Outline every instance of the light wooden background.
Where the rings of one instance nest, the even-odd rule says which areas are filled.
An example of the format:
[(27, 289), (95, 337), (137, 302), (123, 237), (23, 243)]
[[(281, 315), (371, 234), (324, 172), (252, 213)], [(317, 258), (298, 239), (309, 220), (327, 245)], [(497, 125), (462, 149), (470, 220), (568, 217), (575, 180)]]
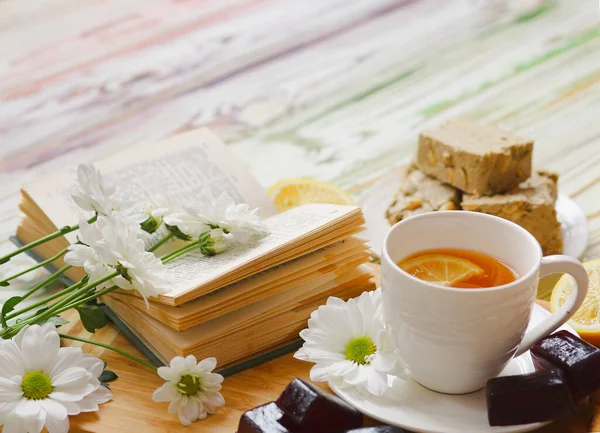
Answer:
[[(21, 184), (65, 165), (91, 161), (135, 143), (155, 140), (199, 126), (208, 126), (223, 137), (265, 186), (285, 177), (306, 176), (332, 182), (358, 193), (375, 178), (412, 157), (418, 130), (460, 115), (497, 123), (535, 139), (534, 164), (560, 173), (560, 191), (572, 197), (589, 217), (590, 241), (583, 259), (600, 257), (600, 14), (597, 0), (557, 0), (524, 14), (473, 9), (474, 0), (46, 0), (31, 1), (5, 0), (0, 1), (0, 240), (15, 232), (18, 192)], [(149, 395), (161, 383), (152, 374), (110, 353), (102, 355), (122, 377), (112, 387), (116, 398), (96, 415), (73, 418), (74, 431), (179, 431), (177, 420), (166, 413), (166, 406), (152, 403)], [(229, 405), (207, 421), (195, 424), (186, 431), (232, 432), (242, 411), (273, 398), (294, 375), (306, 376), (309, 368), (288, 356), (227, 380), (224, 393)], [(128, 343), (110, 326), (94, 337), (123, 346)], [(1, 300), (16, 294), (13, 289), (2, 289)], [(86, 334), (77, 323), (71, 332)], [(12, 247), (2, 242), (0, 251)]]

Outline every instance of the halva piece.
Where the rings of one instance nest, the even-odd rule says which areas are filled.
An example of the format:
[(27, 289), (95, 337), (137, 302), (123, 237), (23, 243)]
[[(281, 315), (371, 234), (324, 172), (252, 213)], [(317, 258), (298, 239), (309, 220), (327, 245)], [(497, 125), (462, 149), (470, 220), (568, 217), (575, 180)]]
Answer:
[(486, 197), (464, 194), (461, 205), (463, 210), (481, 212), (504, 218), (517, 224), (529, 231), (541, 245), (544, 255), (561, 254), (563, 247), (561, 231), (561, 226), (556, 216), (555, 205), (557, 194), (557, 174), (540, 171), (533, 174), (531, 178), (521, 184), (516, 188), (505, 194)]
[(533, 141), (519, 137), (494, 125), (483, 125), (463, 120), (456, 120), (448, 123), (436, 129), (424, 131), (420, 134), (417, 157), (417, 164), (420, 170), (469, 194), (488, 195), (506, 192), (514, 188), (531, 175), (531, 165), (533, 146)]
[(386, 211), (386, 217), (392, 225), (409, 216), (436, 210), (454, 210), (459, 209), (460, 196), (460, 192), (452, 186), (443, 183), (425, 174), (412, 166), (407, 171), (400, 188), (391, 204)]

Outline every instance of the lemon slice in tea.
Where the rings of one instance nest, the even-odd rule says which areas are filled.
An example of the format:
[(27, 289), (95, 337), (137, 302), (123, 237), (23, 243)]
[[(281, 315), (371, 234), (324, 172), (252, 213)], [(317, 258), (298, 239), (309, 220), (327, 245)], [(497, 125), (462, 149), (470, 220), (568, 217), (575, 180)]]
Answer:
[(416, 277), (422, 280), (445, 286), (451, 286), (474, 277), (484, 275), (486, 271), (474, 263), (466, 259), (454, 256), (439, 254), (424, 254), (410, 259), (401, 261), (399, 265), (403, 270)]

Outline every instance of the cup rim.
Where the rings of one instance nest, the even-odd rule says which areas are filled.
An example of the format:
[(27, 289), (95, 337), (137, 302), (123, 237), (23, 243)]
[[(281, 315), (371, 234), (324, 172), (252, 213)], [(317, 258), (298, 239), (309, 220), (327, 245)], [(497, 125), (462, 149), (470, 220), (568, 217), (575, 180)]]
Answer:
[(444, 218), (447, 216), (457, 216), (457, 213), (466, 214), (468, 218), (478, 218), (490, 220), (496, 223), (505, 224), (520, 232), (534, 244), (537, 255), (536, 262), (538, 265), (531, 268), (523, 275), (511, 282), (503, 285), (484, 288), (480, 288), (469, 292), (478, 293), (484, 293), (504, 290), (521, 284), (532, 277), (538, 270), (543, 256), (540, 244), (530, 232), (513, 222), (496, 216), (478, 212), (459, 210), (449, 210), (447, 211), (434, 211), (411, 216), (400, 221), (393, 225), (388, 231), (383, 242), (382, 255), (383, 261), (391, 264), (394, 271), (427, 287), (444, 291), (451, 292), (464, 293), (466, 289), (438, 285), (425, 281), (413, 276), (399, 267), (390, 257), (388, 251), (388, 244), (391, 234), (400, 226), (405, 225), (417, 219), (431, 219)]

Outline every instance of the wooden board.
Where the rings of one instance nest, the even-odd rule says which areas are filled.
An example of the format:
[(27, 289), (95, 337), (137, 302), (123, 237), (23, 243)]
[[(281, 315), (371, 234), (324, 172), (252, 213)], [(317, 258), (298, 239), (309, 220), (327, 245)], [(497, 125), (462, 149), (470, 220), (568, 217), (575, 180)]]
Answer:
[[(560, 173), (560, 191), (572, 197), (589, 217), (590, 241), (583, 259), (600, 258), (600, 29), (597, 0), (550, 0), (534, 11), (519, 15), (483, 13), (470, 8), (471, 0), (185, 0), (41, 0), (35, 1), (3, 0), (0, 7), (0, 240), (15, 233), (19, 185), (65, 165), (92, 161), (134, 143), (152, 141), (199, 126), (208, 126), (220, 134), (266, 187), (281, 178), (304, 175), (335, 183), (358, 195), (375, 178), (412, 157), (418, 130), (459, 115), (495, 122), (535, 139), (534, 164)], [(212, 418), (184, 429), (166, 410), (166, 405), (154, 404), (149, 396), (160, 383), (158, 377), (117, 355), (96, 350), (122, 378), (112, 386), (116, 398), (98, 413), (73, 418), (73, 432), (181, 431), (233, 432), (242, 411), (275, 398), (292, 377), (307, 377), (309, 366), (287, 356), (227, 379), (223, 393), (229, 404)], [(110, 326), (93, 335), (95, 339), (129, 348), (128, 342)], [(0, 290), (0, 302), (22, 292), (23, 288), (11, 287)], [(78, 323), (70, 332), (88, 336)], [(585, 421), (571, 431), (589, 432)], [(12, 247), (0, 242), (0, 252)]]

